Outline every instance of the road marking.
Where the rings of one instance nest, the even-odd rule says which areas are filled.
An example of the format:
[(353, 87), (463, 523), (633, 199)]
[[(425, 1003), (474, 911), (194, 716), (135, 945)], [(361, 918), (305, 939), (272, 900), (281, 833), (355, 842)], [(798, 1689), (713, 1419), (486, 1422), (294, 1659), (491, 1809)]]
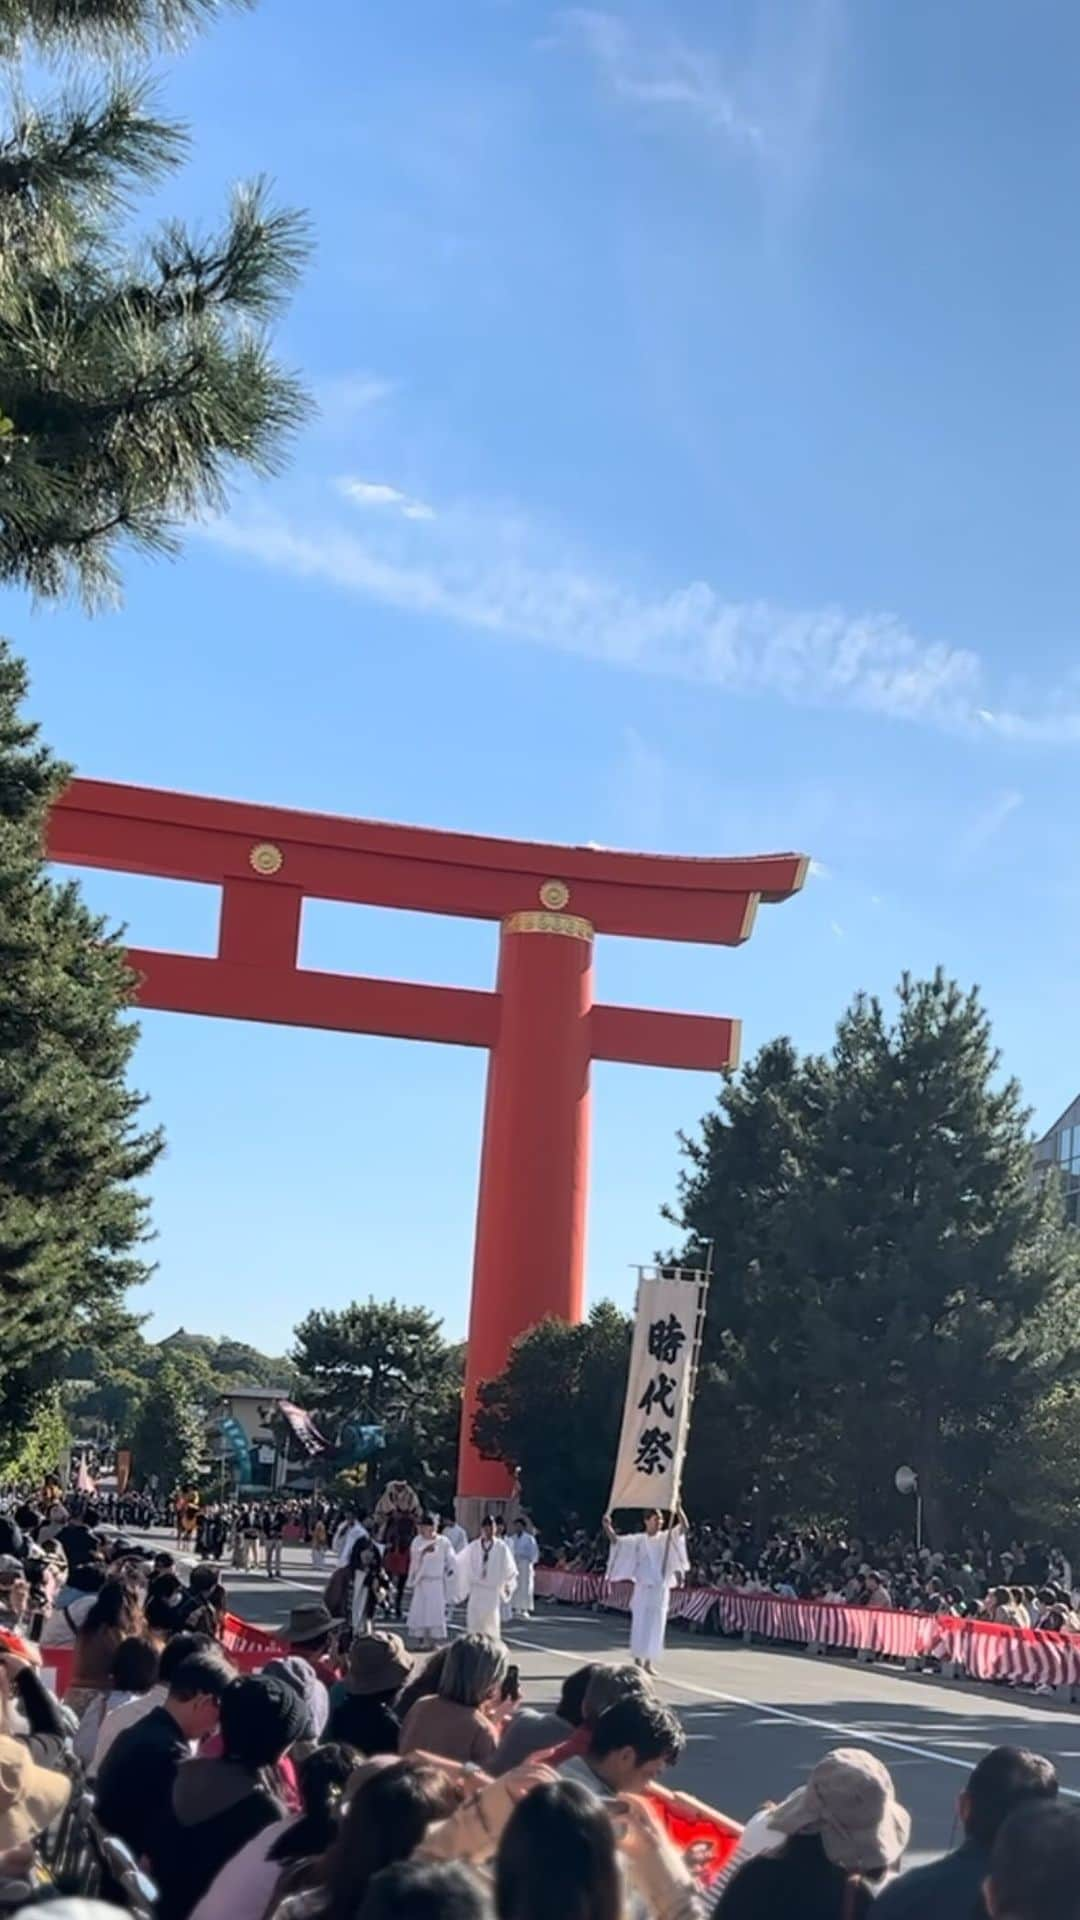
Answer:
[[(781, 1708), (752, 1699), (684, 1680), (671, 1678), (667, 1682), (669, 1687), (682, 1689), (725, 1704), (734, 1705), (783, 1721), (799, 1724), (851, 1739), (862, 1745), (880, 1745), (971, 1773), (973, 1761), (945, 1754), (896, 1737)], [(581, 1655), (539, 1643), (505, 1636), (516, 1647), (540, 1651), (573, 1664), (578, 1664)], [(1080, 1791), (1062, 1787), (1059, 1791), (1071, 1798), (1080, 1799)]]

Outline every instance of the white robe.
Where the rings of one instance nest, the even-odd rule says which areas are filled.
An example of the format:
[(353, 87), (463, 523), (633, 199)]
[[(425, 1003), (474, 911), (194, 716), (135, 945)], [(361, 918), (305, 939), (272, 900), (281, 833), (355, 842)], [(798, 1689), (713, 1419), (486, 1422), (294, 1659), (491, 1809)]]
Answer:
[(653, 1536), (643, 1533), (623, 1536), (612, 1542), (607, 1578), (612, 1582), (629, 1581), (633, 1583), (630, 1647), (634, 1659), (652, 1663), (659, 1659), (663, 1651), (671, 1589), (689, 1568), (684, 1529), (678, 1526), (668, 1532), (662, 1530)]
[(411, 1545), (407, 1585), (412, 1594), (406, 1622), (409, 1633), (441, 1643), (447, 1639), (446, 1611), (448, 1587), (456, 1571), (455, 1554), (445, 1536), (436, 1536), (430, 1541), (417, 1534)]
[(458, 1558), (459, 1590), (467, 1600), (466, 1627), (469, 1632), (487, 1635), (496, 1640), (501, 1640), (501, 1602), (513, 1593), (517, 1581), (516, 1564), (505, 1540), (496, 1538), (486, 1552), (482, 1539), (473, 1541)]
[(367, 1528), (359, 1521), (347, 1521), (341, 1523), (334, 1535), (331, 1549), (335, 1555), (339, 1566), (346, 1566), (356, 1541), (370, 1537)]
[(534, 1607), (534, 1568), (538, 1559), (539, 1549), (536, 1539), (530, 1532), (511, 1537), (510, 1544), (517, 1571), (517, 1586), (514, 1597), (514, 1614), (519, 1617), (530, 1617)]
[(444, 1536), (449, 1542), (455, 1554), (458, 1555), (464, 1552), (468, 1544), (468, 1537), (465, 1529), (455, 1522), (450, 1522), (443, 1529)]

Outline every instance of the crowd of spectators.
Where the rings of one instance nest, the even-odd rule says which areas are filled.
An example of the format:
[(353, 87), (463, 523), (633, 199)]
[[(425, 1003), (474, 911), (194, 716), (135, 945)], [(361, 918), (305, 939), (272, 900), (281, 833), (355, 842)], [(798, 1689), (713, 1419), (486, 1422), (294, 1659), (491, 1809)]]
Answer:
[[(149, 1910), (164, 1920), (700, 1920), (865, 1919), (872, 1903), (885, 1920), (1080, 1920), (1080, 1809), (1062, 1796), (1050, 1761), (1014, 1747), (996, 1748), (976, 1763), (958, 1805), (962, 1841), (944, 1861), (904, 1871), (916, 1834), (888, 1769), (871, 1750), (844, 1746), (826, 1754), (799, 1783), (777, 1780), (777, 1798), (741, 1826), (670, 1780), (686, 1745), (681, 1723), (640, 1668), (589, 1662), (567, 1676), (556, 1701), (522, 1702), (502, 1642), (467, 1632), (422, 1662), (384, 1627), (344, 1644), (326, 1607), (295, 1609), (291, 1642), (254, 1672), (236, 1673), (222, 1644), (219, 1571), (100, 1538), (86, 1517), (69, 1523), (61, 1586), (43, 1621), (72, 1648), (72, 1678), (61, 1703), (41, 1680), (50, 1640), (30, 1638), (26, 1606), (14, 1605), (0, 1636), (0, 1908), (72, 1892), (50, 1866), (50, 1837), (92, 1793), (94, 1827), (142, 1879)], [(840, 1598), (867, 1575), (928, 1590), (941, 1574), (897, 1546), (897, 1558), (836, 1533), (775, 1533), (756, 1556), (732, 1529), (698, 1529), (699, 1579), (746, 1556), (745, 1577), (795, 1591), (819, 1586)], [(1008, 1592), (1051, 1580), (1025, 1549)], [(6, 1544), (32, 1557), (13, 1515)], [(969, 1573), (992, 1589), (1001, 1562)], [(968, 1573), (966, 1549), (948, 1574)], [(100, 1888), (122, 1905), (123, 1885)]]
[[(932, 1550), (895, 1535), (875, 1543), (843, 1527), (801, 1528), (775, 1524), (759, 1542), (750, 1524), (725, 1515), (721, 1520), (691, 1523), (688, 1540), (691, 1565), (686, 1584), (696, 1587), (733, 1588), (787, 1598), (865, 1607), (985, 1619), (999, 1623), (1055, 1631), (1080, 1631), (1080, 1594), (1074, 1589), (1071, 1563), (1059, 1548), (1016, 1540), (999, 1549), (988, 1536), (964, 1535), (953, 1551)], [(573, 1570), (603, 1574), (609, 1557), (607, 1540), (577, 1528), (547, 1560)]]

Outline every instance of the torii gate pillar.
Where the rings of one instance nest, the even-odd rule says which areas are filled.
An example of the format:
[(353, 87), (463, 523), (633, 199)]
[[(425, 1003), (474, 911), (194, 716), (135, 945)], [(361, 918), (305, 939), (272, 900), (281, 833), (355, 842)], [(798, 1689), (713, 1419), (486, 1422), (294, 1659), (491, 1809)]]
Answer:
[[(583, 1312), (589, 1126), (590, 1026), (593, 972), (593, 929), (588, 922), (569, 914), (523, 912), (510, 916), (502, 926), (497, 986), (500, 1009), (498, 1037), (489, 1057), (469, 1330), (465, 1406), (472, 1407), (479, 1384), (500, 1372), (514, 1339), (521, 1333), (521, 1303), (527, 1299), (532, 1323), (550, 1316), (578, 1322)], [(462, 1430), (460, 1485), (471, 1494), (499, 1502), (507, 1497), (506, 1473), (499, 1463), (482, 1459), (474, 1448), (468, 1423)]]
[[(484, 1504), (505, 1501), (512, 1490), (505, 1467), (479, 1458), (471, 1437), (478, 1386), (501, 1371), (514, 1340), (547, 1315), (578, 1321), (583, 1304), (590, 1068), (593, 1059), (719, 1071), (738, 1062), (738, 1020), (596, 1004), (591, 990), (595, 933), (735, 945), (748, 939), (759, 902), (785, 900), (803, 884), (807, 862), (795, 854), (728, 859), (687, 859), (515, 842), (314, 814), (78, 779), (54, 806), (48, 829), (48, 854), (57, 861), (218, 885), (222, 894), (218, 953), (207, 957), (129, 949), (140, 1006), (485, 1047), (489, 1057), (459, 1475), (459, 1506), (471, 1519)], [(303, 900), (309, 897), (497, 920), (501, 928), (496, 991), (483, 992), (318, 972), (297, 964)]]

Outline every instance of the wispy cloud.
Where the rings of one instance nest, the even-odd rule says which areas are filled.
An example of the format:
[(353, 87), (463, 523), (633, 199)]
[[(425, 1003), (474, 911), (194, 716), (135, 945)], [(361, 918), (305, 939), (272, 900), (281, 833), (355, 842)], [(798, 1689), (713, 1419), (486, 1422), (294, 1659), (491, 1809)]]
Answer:
[(832, 877), (830, 868), (819, 859), (811, 858), (808, 865), (808, 873), (811, 878), (828, 879)]
[(996, 794), (961, 828), (952, 846), (952, 861), (954, 865), (965, 865), (997, 838), (1008, 821), (1023, 804), (1023, 793), (1013, 788), (1007, 788)]
[(330, 419), (349, 420), (376, 408), (392, 397), (397, 390), (397, 382), (370, 372), (354, 370), (316, 380), (316, 397), (324, 416)]
[(633, 33), (621, 17), (604, 10), (580, 7), (563, 10), (557, 18), (564, 37), (574, 39), (592, 60), (604, 84), (616, 98), (653, 112), (687, 114), (703, 129), (745, 145), (758, 146), (763, 132), (743, 108), (733, 78), (716, 58), (670, 34), (650, 41)]
[[(706, 580), (653, 591), (599, 570), (561, 539), (517, 513), (468, 503), (434, 507), (386, 482), (345, 476), (336, 483), (338, 492), (362, 512), (362, 524), (338, 523), (307, 503), (295, 518), (243, 510), (200, 528), (204, 537), (275, 570), (324, 581), (366, 600), (505, 640), (530, 643), (615, 668), (744, 695), (769, 695), (801, 707), (845, 709), (916, 723), (942, 731), (1036, 743), (1080, 744), (1080, 702), (1074, 689), (1066, 704), (1058, 690), (1005, 710), (990, 708), (993, 675), (975, 650), (924, 639), (890, 611), (851, 612), (837, 606), (797, 610), (768, 601), (732, 601)], [(998, 797), (982, 831), (987, 835), (1021, 803), (1012, 789)]]
[(391, 508), (409, 521), (429, 521), (435, 519), (435, 510), (426, 502), (408, 495), (394, 486), (381, 482), (373, 482), (344, 475), (337, 484), (342, 495), (361, 508), (381, 509)]
[(921, 640), (891, 613), (850, 614), (837, 607), (797, 611), (766, 602), (730, 602), (704, 580), (654, 594), (622, 584), (559, 552), (520, 520), (456, 507), (439, 514), (384, 483), (352, 479), (338, 484), (351, 501), (367, 510), (364, 534), (314, 518), (292, 523), (274, 517), (229, 517), (203, 530), (219, 544), (292, 574), (320, 578), (357, 595), (412, 613), (436, 616), (465, 628), (529, 642), (616, 667), (743, 693), (770, 693), (800, 705), (846, 707), (950, 728), (967, 727), (985, 696), (981, 663), (973, 651)]

